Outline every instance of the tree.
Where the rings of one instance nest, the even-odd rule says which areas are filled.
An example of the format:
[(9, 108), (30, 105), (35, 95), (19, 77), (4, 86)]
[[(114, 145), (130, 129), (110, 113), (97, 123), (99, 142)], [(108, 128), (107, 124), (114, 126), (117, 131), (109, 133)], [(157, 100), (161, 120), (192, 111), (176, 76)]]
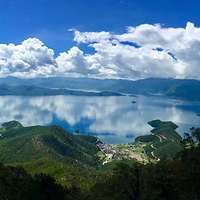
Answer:
[(56, 185), (55, 179), (48, 175), (41, 173), (36, 175), (35, 174), (34, 180), (30, 193), (31, 194), (30, 197), (31, 200), (33, 199), (33, 200), (37, 199), (38, 200), (54, 200), (65, 199), (65, 191), (63, 187), (57, 184)]
[(200, 128), (194, 128), (194, 127), (190, 129), (191, 131), (192, 138), (193, 136), (198, 144), (200, 141)]
[(29, 192), (29, 190), (31, 187), (32, 181), (32, 177), (26, 173), (24, 169), (20, 166), (16, 167), (7, 166), (3, 166), (1, 163), (0, 168), (0, 199), (3, 200), (26, 200), (28, 196)]

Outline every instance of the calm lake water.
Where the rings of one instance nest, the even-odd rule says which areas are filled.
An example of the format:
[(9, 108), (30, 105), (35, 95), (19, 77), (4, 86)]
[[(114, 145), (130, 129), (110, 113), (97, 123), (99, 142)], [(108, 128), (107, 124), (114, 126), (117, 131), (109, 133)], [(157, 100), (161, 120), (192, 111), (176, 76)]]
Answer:
[[(12, 120), (19, 120), (24, 126), (41, 125), (47, 125), (56, 124), (61, 126), (71, 132), (74, 132), (75, 129), (79, 129), (81, 133), (96, 135), (105, 143), (124, 143), (133, 141), (135, 137), (149, 133), (152, 128), (146, 122), (156, 119), (160, 119), (164, 121), (169, 120), (180, 126), (177, 130), (180, 134), (188, 132), (190, 127), (195, 126), (200, 126), (200, 118), (195, 114), (200, 112), (200, 103), (168, 99), (157, 97), (147, 97), (143, 96), (133, 97), (96, 97), (62, 96), (23, 97), (17, 96), (4, 96), (0, 98), (0, 124)], [(137, 102), (135, 105), (131, 103), (133, 100)]]

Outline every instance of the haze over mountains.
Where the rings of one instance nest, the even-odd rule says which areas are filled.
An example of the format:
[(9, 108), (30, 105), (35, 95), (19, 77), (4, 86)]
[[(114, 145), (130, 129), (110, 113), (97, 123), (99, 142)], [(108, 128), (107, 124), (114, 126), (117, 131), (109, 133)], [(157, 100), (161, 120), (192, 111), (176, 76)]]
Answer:
[(153, 78), (143, 79), (135, 81), (116, 79), (104, 79), (82, 78), (68, 78), (62, 77), (42, 78), (22, 79), (13, 77), (0, 78), (0, 84), (3, 84), (11, 86), (33, 86), (49, 88), (63, 88), (81, 90), (87, 90), (108, 91), (122, 93), (132, 94), (153, 95), (162, 95), (174, 98), (198, 101), (200, 100), (200, 81), (195, 80), (181, 79), (171, 79)]
[(77, 91), (76, 91), (65, 89), (53, 89), (41, 87), (30, 85), (15, 86), (11, 86), (3, 84), (4, 85), (0, 85), (0, 95), (11, 95), (30, 96), (44, 96), (67, 95), (86, 96), (122, 96), (124, 95), (114, 92), (107, 91), (97, 92)]

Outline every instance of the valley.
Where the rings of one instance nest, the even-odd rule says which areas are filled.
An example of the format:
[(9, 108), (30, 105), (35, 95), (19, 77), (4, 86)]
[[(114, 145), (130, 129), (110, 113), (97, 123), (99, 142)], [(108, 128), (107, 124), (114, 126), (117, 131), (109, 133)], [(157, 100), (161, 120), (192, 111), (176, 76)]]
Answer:
[[(13, 165), (13, 166), (21, 164), (29, 173), (33, 174), (43, 172), (47, 173), (54, 177), (57, 182), (65, 186), (68, 186), (72, 184), (71, 179), (75, 180), (75, 184), (83, 188), (91, 186), (94, 182), (92, 178), (95, 174), (97, 169), (106, 169), (111, 165), (115, 166), (115, 163), (122, 161), (138, 162), (144, 164), (155, 163), (162, 159), (167, 157), (171, 158), (179, 151), (181, 150), (180, 142), (181, 138), (175, 130), (177, 126), (171, 122), (163, 122), (159, 120), (155, 120), (148, 123), (153, 127), (152, 134), (137, 137), (134, 142), (119, 144), (103, 144), (99, 138), (93, 136), (77, 134), (75, 135), (65, 130), (61, 127), (56, 125), (52, 126), (38, 126), (24, 127), (19, 121), (11, 121), (2, 124), (0, 139), (0, 162), (6, 164)], [(76, 177), (81, 177), (81, 180), (76, 180)], [(59, 174), (56, 173), (59, 169)]]
[[(101, 195), (107, 195), (107, 188), (112, 192), (114, 186), (127, 183), (131, 177), (131, 185), (136, 173), (145, 173), (141, 180), (149, 181), (149, 176), (153, 176), (151, 167), (156, 170), (166, 163), (171, 167), (171, 163), (175, 162), (172, 166), (177, 164), (173, 157), (184, 148), (181, 145), (182, 138), (176, 131), (177, 125), (170, 121), (162, 121), (157, 119), (147, 123), (154, 129), (149, 134), (136, 137), (134, 141), (130, 143), (112, 144), (104, 144), (98, 137), (87, 135), (83, 135), (79, 133), (73, 134), (57, 125), (47, 126), (32, 126), (24, 127), (19, 121), (12, 121), (4, 123), (0, 129), (0, 162), (6, 170), (18, 170), (17, 177), (23, 172), (23, 167), (33, 180), (40, 181), (36, 178), (41, 176), (41, 181), (45, 181), (46, 176), (52, 177), (56, 184), (65, 189), (65, 194), (71, 198), (71, 195), (83, 199), (92, 200), (97, 197), (97, 199), (102, 200)], [(166, 166), (166, 170), (168, 170), (169, 166)], [(165, 170), (164, 166), (161, 170)], [(101, 191), (100, 195), (97, 191)]]

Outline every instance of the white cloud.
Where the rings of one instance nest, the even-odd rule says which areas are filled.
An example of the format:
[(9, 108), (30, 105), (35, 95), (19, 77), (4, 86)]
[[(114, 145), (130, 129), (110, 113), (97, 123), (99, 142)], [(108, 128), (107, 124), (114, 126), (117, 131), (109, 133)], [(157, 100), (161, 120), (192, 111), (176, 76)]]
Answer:
[(26, 76), (30, 77), (35, 76), (43, 76), (51, 74), (53, 74), (55, 66), (54, 55), (54, 51), (46, 47), (39, 39), (35, 38), (30, 38), (22, 42), (22, 44), (18, 45), (10, 44), (8, 45), (4, 44), (0, 44), (0, 74), (6, 76), (6, 75), (23, 76), (21, 77)]
[(95, 68), (92, 68), (92, 63), (90, 63), (88, 56), (84, 56), (83, 52), (78, 48), (79, 47), (74, 46), (66, 53), (67, 52), (60, 53), (60, 54), (56, 59), (56, 60), (58, 67), (58, 72), (61, 73), (67, 74), (72, 73), (76, 74), (78, 73), (82, 75), (87, 75), (94, 72), (95, 74)]
[(200, 79), (200, 28), (195, 27), (193, 23), (188, 22), (185, 28), (166, 28), (158, 24), (153, 25), (149, 24), (144, 24), (134, 27), (128, 27), (125, 33), (121, 34), (117, 33), (101, 31), (102, 32), (81, 32), (74, 29), (69, 30), (74, 32), (74, 41), (79, 44), (83, 43), (94, 49), (95, 53), (90, 55), (86, 54), (76, 46), (73, 47), (67, 51), (62, 53), (57, 57), (54, 56), (54, 51), (45, 46), (38, 38), (30, 38), (26, 40), (19, 45), (11, 44), (0, 44), (0, 75), (5, 76), (10, 75), (24, 77), (51, 76), (78, 76), (101, 77), (115, 78), (134, 79), (153, 77), (189, 78)]
[(96, 41), (100, 42), (104, 42), (104, 41), (106, 42), (112, 38), (112, 34), (108, 32), (103, 31), (99, 32), (81, 32), (75, 29), (69, 29), (69, 31), (73, 31), (74, 33), (74, 41), (76, 41), (78, 43), (87, 43), (98, 42)]

